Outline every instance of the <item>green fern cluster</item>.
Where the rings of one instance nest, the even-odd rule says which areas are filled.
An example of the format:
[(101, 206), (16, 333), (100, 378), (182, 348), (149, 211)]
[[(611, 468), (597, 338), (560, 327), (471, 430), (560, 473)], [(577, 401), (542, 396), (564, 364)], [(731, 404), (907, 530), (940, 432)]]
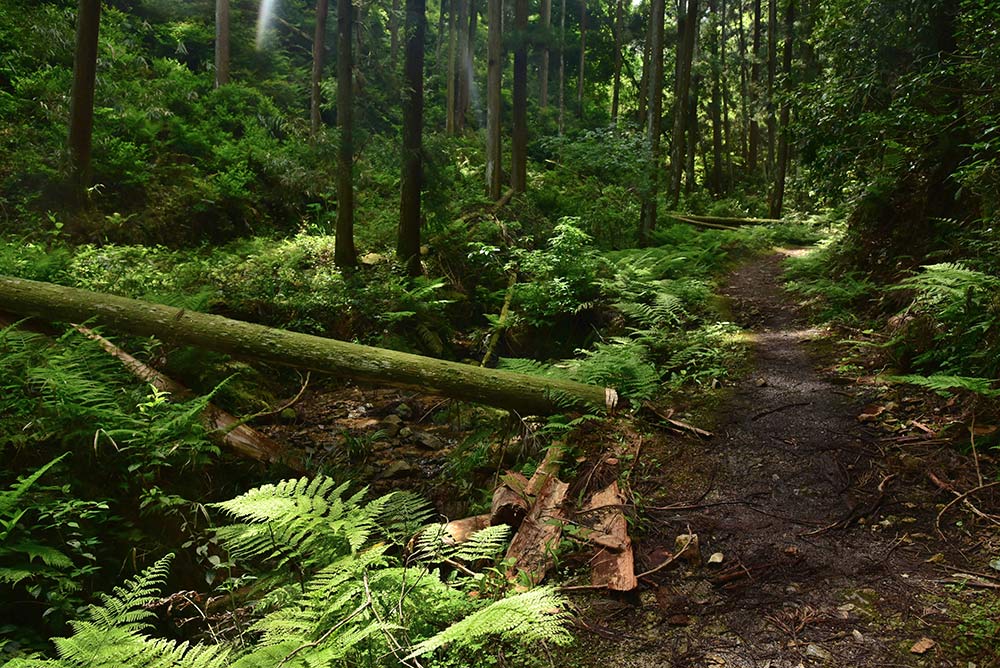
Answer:
[(151, 605), (163, 588), (170, 558), (166, 557), (89, 609), (85, 620), (72, 622), (73, 636), (55, 640), (58, 659), (20, 658), (7, 663), (7, 668), (122, 668), (160, 666), (255, 668), (412, 665), (413, 660), (452, 648), (481, 647), (485, 637), (509, 644), (544, 642), (563, 645), (571, 640), (564, 601), (550, 589), (540, 588), (498, 600), (468, 596), (467, 588), (481, 590), (487, 577), (464, 566), (446, 582), (433, 564), (495, 562), (506, 545), (510, 529), (500, 526), (477, 532), (468, 543), (455, 544), (442, 524), (427, 524), (411, 542), (409, 536), (432, 516), (431, 510), (414, 496), (398, 492), (364, 503), (363, 492), (347, 495), (347, 487), (322, 476), (262, 486), (215, 506), (241, 522), (219, 530), (219, 535), (232, 556), (245, 568), (263, 565), (257, 621), (238, 638), (211, 644), (188, 644), (153, 637)]

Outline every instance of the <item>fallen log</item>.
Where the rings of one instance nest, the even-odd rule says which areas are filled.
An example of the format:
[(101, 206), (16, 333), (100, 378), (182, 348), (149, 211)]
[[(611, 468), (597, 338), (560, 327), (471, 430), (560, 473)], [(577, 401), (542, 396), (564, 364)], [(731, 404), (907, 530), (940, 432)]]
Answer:
[(632, 591), (638, 584), (634, 569), (634, 558), (631, 541), (627, 529), (627, 521), (621, 509), (625, 501), (616, 480), (604, 489), (595, 493), (587, 503), (585, 510), (590, 511), (590, 520), (588, 524), (591, 531), (583, 536), (599, 545), (599, 551), (591, 561), (591, 584), (596, 587), (603, 587), (617, 591)]
[(733, 231), (738, 230), (738, 227), (732, 225), (728, 225), (699, 220), (686, 216), (675, 214), (666, 214), (669, 218), (697, 226), (718, 229)]
[(506, 555), (506, 561), (511, 564), (507, 574), (508, 580), (515, 582), (524, 578), (533, 586), (543, 580), (548, 570), (554, 565), (555, 559), (554, 555), (559, 545), (563, 526), (566, 518), (560, 507), (565, 499), (569, 486), (553, 476), (547, 478), (546, 482), (539, 492), (534, 505), (511, 542)]
[(679, 212), (671, 212), (666, 215), (671, 218), (678, 217), (682, 217), (694, 221), (723, 225), (740, 226), (745, 225), (768, 224), (783, 223), (783, 219), (743, 217), (727, 217), (698, 215)]
[(93, 321), (115, 330), (140, 335), (154, 335), (169, 343), (184, 344), (360, 380), (414, 389), (515, 411), (521, 414), (548, 414), (565, 410), (571, 406), (604, 406), (611, 410), (617, 402), (617, 394), (610, 389), (569, 381), (538, 377), (494, 369), (488, 369), (319, 337), (147, 302), (30, 280), (0, 276), (0, 308), (52, 321), (73, 322)]

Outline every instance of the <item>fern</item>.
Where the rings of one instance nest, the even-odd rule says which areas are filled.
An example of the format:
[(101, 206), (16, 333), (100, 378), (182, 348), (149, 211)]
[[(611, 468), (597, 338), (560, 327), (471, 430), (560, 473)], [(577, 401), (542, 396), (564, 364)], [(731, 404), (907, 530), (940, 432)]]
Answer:
[(952, 390), (966, 390), (990, 398), (1000, 397), (1000, 391), (991, 387), (996, 381), (987, 378), (950, 375), (933, 375), (927, 376), (917, 375), (885, 376), (886, 381), (901, 383), (905, 383), (924, 387), (944, 396), (950, 396)]

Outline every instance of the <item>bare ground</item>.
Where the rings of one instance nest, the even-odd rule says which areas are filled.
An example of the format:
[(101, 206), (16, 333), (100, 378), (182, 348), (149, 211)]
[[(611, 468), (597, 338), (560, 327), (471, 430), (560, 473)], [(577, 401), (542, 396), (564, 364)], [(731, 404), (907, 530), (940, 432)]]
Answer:
[[(919, 430), (911, 445), (899, 446), (870, 421), (872, 390), (819, 371), (809, 343), (823, 336), (802, 326), (795, 304), (779, 285), (781, 254), (750, 262), (733, 273), (724, 289), (737, 320), (754, 334), (754, 367), (720, 409), (714, 438), (706, 441), (650, 435), (635, 481), (640, 565), (653, 566), (672, 550), (677, 534), (697, 533), (705, 562), (661, 571), (643, 580), (638, 594), (619, 598), (577, 594), (584, 639), (572, 657), (557, 665), (582, 666), (793, 668), (799, 666), (959, 666), (967, 668), (999, 665), (1000, 639), (989, 622), (999, 609), (997, 584), (985, 562), (998, 548), (996, 537), (967, 513), (948, 514), (941, 525), (946, 539), (936, 533), (935, 520), (943, 504), (955, 497), (929, 481), (929, 472), (948, 480), (969, 479), (969, 460)], [(981, 573), (972, 586), (956, 584), (955, 571)], [(721, 564), (706, 563), (714, 553), (721, 553)]]

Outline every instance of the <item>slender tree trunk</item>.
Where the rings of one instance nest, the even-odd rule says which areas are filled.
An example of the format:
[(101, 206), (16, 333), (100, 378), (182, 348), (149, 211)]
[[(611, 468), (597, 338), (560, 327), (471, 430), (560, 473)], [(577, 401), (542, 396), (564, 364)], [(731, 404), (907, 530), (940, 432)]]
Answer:
[(541, 54), (541, 58), (539, 74), (539, 107), (543, 110), (547, 109), (548, 105), (549, 72), (550, 66), (550, 47), (551, 13), (552, 0), (542, 0), (541, 7), (541, 20), (544, 32)]
[(773, 177), (775, 160), (776, 120), (774, 100), (774, 87), (776, 71), (777, 51), (777, 0), (769, 0), (768, 7), (768, 35), (767, 58), (767, 90), (766, 95), (767, 117), (767, 153), (765, 169), (768, 177)]
[(448, 33), (446, 21), (446, 16), (450, 9), (451, 0), (440, 0), (439, 9), (436, 44), (435, 55), (435, 64), (440, 69), (442, 61), (441, 57), (444, 46), (448, 37)]
[(502, 43), (502, 30), (503, 0), (488, 0), (488, 70), (487, 93), (487, 138), (486, 173), (488, 193), (491, 199), (496, 200), (501, 196), (502, 178), (501, 109)]
[(698, 105), (702, 79), (701, 74), (693, 75), (689, 96), (688, 109), (686, 114), (687, 126), (686, 158), (685, 163), (685, 193), (695, 192), (697, 185), (695, 167), (700, 141), (700, 127), (698, 119)]
[(352, 0), (338, 0), (337, 11), (338, 39), (337, 80), (337, 119), (340, 132), (340, 144), (338, 150), (338, 203), (335, 245), (335, 264), (341, 268), (352, 268), (358, 265), (353, 235), (354, 214), (353, 165), (353, 79), (352, 32), (353, 10)]
[(647, 137), (650, 147), (650, 161), (647, 178), (649, 179), (648, 194), (643, 203), (639, 234), (639, 244), (644, 246), (649, 244), (651, 234), (656, 227), (657, 221), (657, 201), (659, 190), (661, 156), (660, 151), (660, 139), (662, 132), (663, 48), (664, 36), (664, 22), (665, 4), (664, 0), (651, 0), (650, 11), (650, 58), (651, 70), (647, 78), (649, 83), (649, 101), (647, 131)]
[(451, 0), (448, 21), (448, 57), (446, 92), (446, 125), (445, 130), (447, 135), (454, 135), (456, 130), (457, 93), (456, 88), (457, 78), (458, 40), (457, 5), (461, 4), (464, 0)]
[(614, 71), (611, 114), (612, 124), (617, 125), (618, 121), (620, 100), (621, 76), (623, 60), (622, 51), (623, 28), (624, 18), (624, 4), (623, 0), (617, 0), (615, 12), (614, 37)]
[(72, 90), (71, 96), (68, 144), (70, 157), (72, 182), (81, 203), (85, 200), (85, 189), (90, 186), (95, 86), (101, 4), (100, 0), (79, 0)]
[(215, 35), (215, 77), (214, 84), (216, 88), (229, 83), (230, 39), (230, 0), (216, 0)]
[(319, 132), (322, 125), (322, 119), (320, 107), (321, 99), (321, 82), (323, 73), (325, 49), (326, 24), (328, 12), (328, 0), (317, 0), (316, 6), (315, 29), (313, 44), (313, 56), (311, 86), (311, 133), (314, 138)]
[(558, 125), (558, 134), (562, 135), (564, 131), (565, 101), (565, 67), (566, 31), (565, 27), (566, 23), (566, 0), (562, 0), (561, 5), (560, 41), (559, 58), (559, 102)]
[(726, 179), (722, 190), (727, 192), (733, 180), (732, 135), (730, 112), (732, 106), (728, 72), (727, 48), (729, 36), (728, 29), (727, 0), (721, 0), (721, 35), (720, 76), (722, 95), (723, 140), (726, 171)]
[(651, 38), (654, 28), (653, 20), (650, 20), (646, 30), (643, 50), (642, 55), (642, 70), (638, 93), (637, 123), (645, 128), (648, 124), (648, 93), (650, 85), (649, 80), (649, 73), (652, 65), (651, 60)]
[(515, 15), (514, 20), (516, 45), (514, 55), (513, 86), (512, 166), (511, 175), (511, 185), (515, 193), (524, 192), (526, 187), (527, 135), (527, 39), (528, 17), (528, 0), (515, 0)]
[(751, 73), (749, 90), (750, 96), (749, 146), (748, 151), (748, 171), (751, 176), (755, 176), (758, 170), (759, 154), (760, 132), (758, 117), (760, 106), (760, 59), (761, 37), (761, 0), (754, 0), (754, 10), (753, 41), (751, 59)]
[(468, 108), (471, 89), (471, 62), (469, 32), (468, 28), (470, 0), (459, 0), (459, 5), (457, 29), (458, 35), (457, 86), (455, 116), (455, 129), (457, 133), (464, 130), (466, 122), (466, 112)]
[(748, 64), (746, 52), (747, 48), (746, 31), (744, 25), (744, 15), (743, 0), (737, 0), (738, 14), (738, 39), (740, 70), (740, 94), (741, 116), (739, 125), (740, 151), (745, 171), (749, 161), (748, 135), (749, 115), (749, 79)]
[(577, 114), (579, 118), (583, 118), (584, 110), (584, 93), (585, 79), (586, 57), (587, 17), (587, 11), (586, 0), (580, 0), (580, 49), (579, 68), (577, 92)]
[(722, 192), (722, 102), (721, 77), (722, 63), (720, 57), (720, 42), (718, 30), (721, 24), (718, 8), (718, 0), (708, 0), (709, 10), (715, 20), (710, 36), (709, 48), (711, 64), (710, 112), (712, 131), (712, 153), (713, 159), (711, 171), (710, 188), (713, 193), (719, 196)]
[[(690, 100), (691, 74), (695, 44), (698, 31), (698, 0), (687, 0), (687, 9), (678, 18), (679, 33), (682, 37), (678, 47), (678, 63), (677, 92), (675, 108), (671, 164), (672, 180), (671, 198), (672, 208), (676, 208), (679, 202), (682, 178), (685, 170), (685, 132), (688, 126), (687, 115)], [(694, 151), (693, 145), (689, 150)]]
[(789, 156), (788, 126), (790, 118), (791, 94), (793, 89), (792, 78), (793, 37), (795, 15), (795, 5), (794, 0), (788, 0), (785, 17), (785, 31), (783, 49), (783, 68), (786, 97), (781, 106), (778, 152), (774, 187), (770, 203), (770, 218), (780, 218), (782, 214), (786, 178)]
[(400, 0), (392, 0), (391, 9), (388, 22), (388, 27), (390, 34), (390, 71), (395, 74), (398, 61), (399, 43), (399, 26)]
[(424, 44), (426, 28), (426, 0), (406, 0), (404, 85), (403, 96), (403, 137), (400, 217), (397, 250), (397, 258), (405, 264), (407, 273), (411, 276), (418, 276), (422, 274), (420, 259), (421, 193), (423, 177), (422, 160), (422, 139), (424, 96), (423, 88)]

